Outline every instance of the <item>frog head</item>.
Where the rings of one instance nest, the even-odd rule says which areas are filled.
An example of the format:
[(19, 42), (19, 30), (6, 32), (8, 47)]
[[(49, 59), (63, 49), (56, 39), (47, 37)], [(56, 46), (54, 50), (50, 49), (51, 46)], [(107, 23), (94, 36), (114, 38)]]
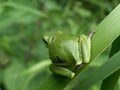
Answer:
[(50, 35), (46, 35), (43, 37), (43, 41), (46, 45), (48, 47), (53, 41), (53, 40), (61, 34), (64, 34), (60, 31), (58, 31), (55, 33)]

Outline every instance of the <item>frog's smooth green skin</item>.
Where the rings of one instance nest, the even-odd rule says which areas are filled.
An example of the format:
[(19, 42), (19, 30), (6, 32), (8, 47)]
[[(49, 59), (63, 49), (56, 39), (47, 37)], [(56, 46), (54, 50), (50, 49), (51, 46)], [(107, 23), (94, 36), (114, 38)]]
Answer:
[(52, 64), (50, 66), (50, 70), (55, 73), (69, 78), (73, 78), (75, 74), (73, 71), (74, 71), (77, 66), (82, 64), (83, 63), (89, 63), (90, 59), (91, 49), (91, 44), (90, 40), (91, 36), (87, 38), (85, 35), (80, 35), (80, 37), (69, 35), (63, 33), (59, 31), (53, 34), (48, 36), (44, 36), (43, 41), (44, 41), (46, 45), (49, 50), (49, 55), (52, 62)]

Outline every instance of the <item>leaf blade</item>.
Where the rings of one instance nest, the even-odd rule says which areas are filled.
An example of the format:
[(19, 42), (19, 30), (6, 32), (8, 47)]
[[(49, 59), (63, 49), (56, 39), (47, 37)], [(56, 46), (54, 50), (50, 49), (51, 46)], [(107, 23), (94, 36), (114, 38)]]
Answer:
[[(69, 88), (70, 87), (66, 87), (65, 90), (68, 90), (68, 88), (73, 90), (77, 90), (81, 88), (84, 90), (86, 90), (91, 86), (98, 81), (105, 79), (105, 78), (111, 74), (119, 69), (120, 69), (120, 59), (119, 61), (120, 55), (120, 51), (117, 53), (112, 57), (105, 63), (96, 69), (90, 72), (89, 68), (91, 67), (87, 67), (87, 69), (81, 72), (81, 74), (72, 81), (69, 85), (71, 86), (71, 85), (74, 87)], [(77, 84), (75, 86), (73, 86), (75, 82), (76, 80), (77, 82)]]
[[(102, 83), (101, 90), (113, 90), (114, 89), (117, 82), (119, 78), (120, 72), (120, 70), (117, 71), (105, 79), (104, 79)], [(120, 50), (120, 36), (113, 42), (112, 47), (110, 54), (110, 57)]]
[[(112, 13), (106, 18), (105, 19), (96, 29), (97, 30), (92, 39), (92, 53), (91, 60), (95, 59), (98, 55), (99, 55), (114, 41), (120, 34), (120, 16), (119, 18), (120, 12), (120, 5), (118, 5), (118, 7), (114, 9)], [(86, 76), (83, 81), (82, 77), (77, 80), (76, 79), (70, 80), (64, 84), (59, 84), (59, 80), (58, 78), (61, 78), (61, 81), (65, 82), (64, 81), (68, 79), (65, 79), (65, 80), (60, 77), (60, 76), (56, 78), (55, 76), (54, 79), (52, 75), (42, 83), (42, 85), (40, 85), (37, 89), (38, 90), (42, 90), (48, 88), (50, 89), (48, 90), (60, 90), (62, 89), (68, 84), (68, 86), (66, 88), (70, 86), (71, 88), (75, 87), (74, 88), (77, 86), (73, 86), (76, 81), (80, 80), (79, 81), (78, 84), (75, 85), (79, 86), (79, 83), (82, 83), (82, 85), (84, 84), (86, 85), (84, 80), (88, 81), (86, 80), (91, 77), (88, 74), (87, 76), (88, 72), (87, 71), (87, 68), (85, 68), (83, 73), (81, 73), (83, 72), (79, 73), (78, 77), (85, 76)], [(44, 86), (44, 84), (49, 86), (46, 87), (42, 87), (43, 84)], [(54, 84), (50, 85), (48, 84), (51, 84), (51, 82), (55, 82)], [(81, 88), (82, 87), (83, 90), (86, 90), (81, 86), (78, 88)], [(113, 28), (109, 27), (109, 22), (111, 27), (112, 25), (112, 27)], [(101, 44), (102, 41), (105, 44)], [(69, 85), (68, 83), (71, 81), (72, 81)], [(112, 36), (110, 37), (108, 39), (108, 36)], [(80, 82), (82, 81), (85, 83)], [(79, 89), (77, 88), (78, 89), (73, 89), (75, 90)], [(84, 87), (85, 89), (86, 87), (86, 86)], [(113, 19), (112, 17), (113, 15)], [(87, 73), (85, 73), (85, 72), (87, 72)], [(51, 78), (53, 79), (50, 79)]]
[[(120, 25), (119, 27), (120, 23), (120, 16), (119, 18), (120, 12), (120, 3), (105, 19), (96, 27), (97, 33), (95, 33), (92, 39), (92, 53), (91, 57), (92, 55), (91, 60), (92, 60), (101, 53), (102, 53), (102, 51), (106, 49), (106, 47), (110, 45), (120, 34)], [(99, 46), (100, 44), (101, 46)], [(101, 44), (102, 42), (102, 45)]]

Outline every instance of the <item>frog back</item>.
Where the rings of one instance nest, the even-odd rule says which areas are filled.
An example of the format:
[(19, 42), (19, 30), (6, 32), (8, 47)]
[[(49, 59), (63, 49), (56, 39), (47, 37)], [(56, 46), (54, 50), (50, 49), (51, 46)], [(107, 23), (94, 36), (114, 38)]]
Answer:
[(56, 63), (60, 63), (58, 62), (63, 63), (68, 63), (70, 65), (76, 65), (76, 62), (77, 64), (80, 58), (79, 55), (78, 39), (79, 38), (72, 36), (72, 37), (67, 35), (63, 36), (65, 35), (60, 35), (62, 36), (59, 36), (53, 39), (52, 43), (49, 45), (49, 54), (52, 61), (52, 62)]

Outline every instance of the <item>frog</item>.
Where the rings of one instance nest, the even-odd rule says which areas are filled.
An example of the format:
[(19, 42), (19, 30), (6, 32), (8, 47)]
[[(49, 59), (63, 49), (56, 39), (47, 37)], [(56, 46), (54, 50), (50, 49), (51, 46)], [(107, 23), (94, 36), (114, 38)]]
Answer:
[(75, 75), (75, 69), (79, 66), (83, 64), (89, 63), (90, 62), (91, 50), (91, 38), (92, 34), (91, 34), (87, 36), (83, 34), (82, 34), (78, 36), (74, 35), (66, 34), (60, 31), (58, 31), (54, 33), (49, 35), (44, 35), (43, 37), (43, 41), (48, 49), (49, 55), (49, 57), (52, 63), (50, 64), (49, 69), (54, 73), (58, 75), (64, 76), (65, 77), (70, 78), (72, 79)]

